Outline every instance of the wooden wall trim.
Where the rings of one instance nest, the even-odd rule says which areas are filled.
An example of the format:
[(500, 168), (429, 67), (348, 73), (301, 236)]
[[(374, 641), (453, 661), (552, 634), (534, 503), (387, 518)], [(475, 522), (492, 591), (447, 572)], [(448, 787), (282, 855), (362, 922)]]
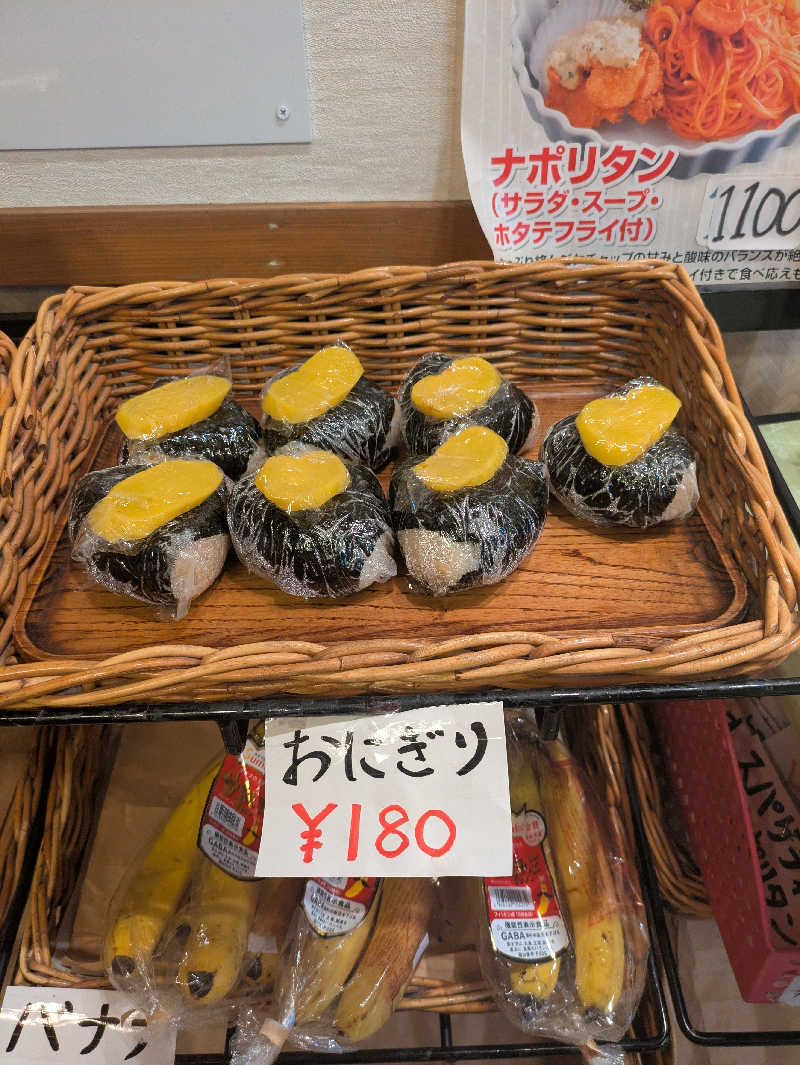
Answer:
[(380, 265), (430, 264), (492, 257), (470, 202), (458, 201), (426, 203), (386, 203), (91, 207), (0, 210), (0, 286), (67, 286), (71, 284), (120, 284), (149, 280), (193, 280), (217, 276), (264, 277), (293, 272), (343, 272)]

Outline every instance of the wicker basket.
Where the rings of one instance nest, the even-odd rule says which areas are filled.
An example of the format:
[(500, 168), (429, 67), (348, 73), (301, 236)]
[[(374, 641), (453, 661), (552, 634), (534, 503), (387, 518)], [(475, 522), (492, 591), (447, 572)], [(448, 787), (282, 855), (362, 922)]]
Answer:
[(17, 780), (8, 808), (0, 822), (0, 929), (4, 929), (20, 882), (27, 849), (45, 783), (45, 775), (49, 751), (53, 740), (53, 729), (40, 728), (32, 738), (31, 750), (27, 753), (24, 769)]
[(154, 283), (107, 289), (76, 287), (45, 302), (10, 367), (13, 403), (4, 420), (0, 448), (5, 514), (0, 598), (6, 616), (4, 654), (10, 663), (9, 622), (52, 529), (56, 512), (120, 400), (164, 374), (229, 355), (236, 395), (253, 401), (268, 373), (340, 337), (354, 344), (371, 378), (393, 388), (414, 358), (431, 349), (487, 354), (512, 378), (533, 392), (544, 381), (596, 386), (650, 371), (681, 396), (686, 414), (685, 427), (698, 453), (704, 506), (750, 586), (746, 620), (682, 637), (585, 631), (577, 635), (482, 631), (449, 639), (368, 639), (330, 644), (275, 640), (217, 650), (191, 645), (151, 646), (99, 661), (84, 657), (0, 668), (0, 705), (23, 707), (115, 704), (121, 701), (247, 698), (282, 692), (347, 695), (373, 690), (457, 690), (488, 686), (529, 687), (551, 683), (596, 683), (612, 680), (675, 680), (759, 671), (780, 661), (800, 643), (797, 607), (800, 557), (740, 402), (716, 326), (683, 268), (657, 261), (625, 264), (588, 260), (562, 260), (522, 266), (469, 262), (434, 268), (393, 267), (340, 276), (290, 276), (264, 280), (215, 280), (202, 283)]
[(76, 973), (52, 966), (52, 956), (57, 930), (75, 887), (88, 842), (92, 834), (99, 800), (108, 770), (108, 748), (110, 728), (106, 726), (72, 726), (56, 729), (55, 763), (49, 785), (43, 836), (30, 890), (30, 897), (21, 932), (18, 967), (13, 983), (56, 987), (90, 987), (107, 986), (101, 963), (88, 972)]

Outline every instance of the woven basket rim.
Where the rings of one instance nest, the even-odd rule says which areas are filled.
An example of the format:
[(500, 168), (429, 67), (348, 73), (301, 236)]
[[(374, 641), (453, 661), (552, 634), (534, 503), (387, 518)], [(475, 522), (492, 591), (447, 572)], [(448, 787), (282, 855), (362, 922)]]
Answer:
[[(750, 674), (780, 660), (800, 644), (800, 618), (797, 612), (800, 553), (782, 512), (726, 360), (719, 331), (684, 268), (658, 259), (626, 263), (577, 257), (522, 265), (474, 261), (433, 266), (389, 266), (348, 273), (294, 274), (264, 279), (215, 278), (197, 282), (145, 282), (121, 286), (75, 286), (44, 301), (31, 328), (10, 359), (8, 387), (13, 396), (0, 437), (0, 489), (8, 497), (24, 461), (24, 448), (14, 441), (36, 417), (31, 405), (33, 371), (46, 363), (56, 334), (76, 319), (113, 308), (210, 297), (242, 302), (256, 294), (279, 291), (289, 299), (313, 301), (333, 291), (364, 285), (384, 296), (397, 286), (444, 282), (491, 286), (498, 279), (526, 285), (546, 283), (564, 291), (601, 280), (632, 286), (653, 286), (680, 311), (698, 354), (701, 386), (728, 428), (730, 454), (750, 489), (747, 499), (766, 558), (761, 596), (762, 617), (690, 636), (639, 645), (608, 632), (564, 638), (550, 632), (482, 632), (438, 641), (366, 639), (340, 644), (273, 640), (219, 649), (164, 643), (97, 660), (79, 659), (12, 664), (0, 667), (0, 705), (12, 708), (101, 706), (125, 702), (215, 701), (283, 694), (337, 694), (345, 697), (371, 691), (472, 690), (491, 687), (528, 688), (543, 683), (576, 683), (589, 687), (620, 680), (657, 681)], [(6, 604), (4, 632), (6, 643), (13, 626), (15, 603)], [(281, 679), (265, 681), (267, 673)]]

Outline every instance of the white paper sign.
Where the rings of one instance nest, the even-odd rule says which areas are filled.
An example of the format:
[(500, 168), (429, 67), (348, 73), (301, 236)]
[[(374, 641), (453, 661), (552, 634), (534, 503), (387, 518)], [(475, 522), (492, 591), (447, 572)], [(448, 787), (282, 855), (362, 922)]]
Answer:
[(501, 702), (438, 707), (359, 718), (297, 718), (267, 721), (265, 739), (266, 782), (265, 825), (256, 871), (257, 876), (340, 876), (347, 873), (370, 876), (510, 875), (512, 868), (512, 845), (503, 707)]
[(45, 1062), (61, 1065), (118, 1065), (131, 1061), (137, 1065), (169, 1065), (175, 1057), (176, 1031), (163, 1021), (153, 1022), (122, 993), (114, 991), (11, 986), (6, 991), (0, 1011), (0, 1063), (8, 1062), (14, 1065), (41, 1065)]
[(748, 177), (732, 178), (724, 175), (708, 181), (697, 230), (697, 240), (703, 247), (722, 250), (793, 249), (800, 247), (800, 181), (795, 177)]

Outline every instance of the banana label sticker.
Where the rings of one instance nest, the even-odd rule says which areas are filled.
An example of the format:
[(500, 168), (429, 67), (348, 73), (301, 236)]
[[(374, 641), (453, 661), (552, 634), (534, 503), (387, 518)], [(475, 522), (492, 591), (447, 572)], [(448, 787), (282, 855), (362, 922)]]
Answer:
[(486, 901), (495, 951), (509, 959), (534, 963), (557, 957), (567, 949), (569, 942), (566, 926), (562, 917), (544, 847), (547, 832), (544, 817), (537, 811), (524, 808), (518, 812), (512, 812), (513, 876), (485, 878)]
[(254, 879), (259, 849), (264, 810), (264, 748), (248, 738), (241, 756), (227, 755), (211, 787), (199, 830), (198, 847), (214, 864), (238, 879)]
[(312, 928), (321, 936), (327, 937), (341, 935), (352, 932), (362, 923), (374, 902), (381, 878), (327, 878), (319, 877), (307, 880), (303, 901), (303, 909)]

